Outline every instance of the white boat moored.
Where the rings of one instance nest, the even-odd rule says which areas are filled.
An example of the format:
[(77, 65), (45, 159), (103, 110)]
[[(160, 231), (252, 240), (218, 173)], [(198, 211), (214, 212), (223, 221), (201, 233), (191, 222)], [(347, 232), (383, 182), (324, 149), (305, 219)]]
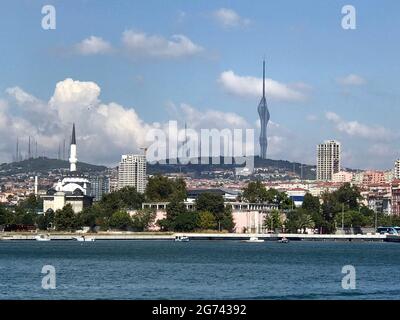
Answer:
[(175, 237), (175, 242), (187, 242), (189, 241), (189, 237), (182, 235), (178, 236)]
[(281, 238), (279, 241), (278, 239), (278, 243), (289, 243), (289, 239), (288, 239), (285, 237)]
[(38, 241), (49, 241), (51, 240), (49, 236), (49, 235), (40, 234), (40, 235), (35, 236), (35, 240)]
[(247, 240), (243, 240), (243, 242), (250, 243), (261, 243), (265, 241), (262, 239), (257, 238), (259, 237), (252, 236), (254, 237), (249, 237), (251, 238)]

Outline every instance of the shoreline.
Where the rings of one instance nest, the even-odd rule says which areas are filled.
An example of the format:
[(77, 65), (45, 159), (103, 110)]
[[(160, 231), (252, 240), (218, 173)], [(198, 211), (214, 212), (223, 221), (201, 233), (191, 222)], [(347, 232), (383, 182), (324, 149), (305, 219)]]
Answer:
[(30, 241), (35, 241), (35, 237), (40, 234), (45, 234), (49, 236), (51, 240), (60, 241), (76, 241), (75, 237), (80, 237), (84, 236), (93, 238), (97, 241), (118, 240), (137, 240), (156, 241), (154, 240), (174, 241), (175, 237), (185, 235), (191, 240), (233, 240), (231, 241), (247, 240), (251, 237), (257, 237), (266, 241), (276, 241), (284, 237), (292, 241), (341, 241), (350, 242), (354, 241), (379, 242), (400, 242), (400, 236), (375, 234), (363, 235), (337, 235), (327, 234), (323, 235), (317, 234), (290, 234), (286, 233), (268, 234), (248, 234), (226, 233), (154, 233), (114, 232), (92, 233), (54, 233), (50, 232), (46, 233), (22, 233), (6, 232), (0, 235), (0, 241), (19, 241), (23, 240)]

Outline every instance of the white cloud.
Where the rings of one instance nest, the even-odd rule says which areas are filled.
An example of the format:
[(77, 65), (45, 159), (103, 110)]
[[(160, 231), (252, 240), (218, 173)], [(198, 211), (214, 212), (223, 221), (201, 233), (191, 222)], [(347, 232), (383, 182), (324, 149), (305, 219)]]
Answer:
[(337, 130), (351, 136), (359, 137), (368, 139), (373, 140), (388, 140), (394, 137), (393, 133), (387, 129), (381, 126), (369, 126), (361, 123), (357, 121), (347, 121), (341, 118), (340, 116), (333, 112), (327, 112), (325, 115), (328, 120), (334, 124)]
[[(241, 76), (237, 75), (231, 70), (220, 73), (218, 81), (227, 92), (240, 96), (259, 97), (262, 93), (262, 80), (263, 79), (249, 76)], [(307, 96), (305, 92), (299, 88), (294, 88), (287, 84), (284, 84), (274, 80), (266, 78), (266, 95), (272, 99), (284, 101), (303, 101)]]
[(345, 86), (357, 86), (364, 85), (366, 82), (366, 80), (362, 77), (358, 75), (354, 74), (350, 74), (346, 76), (338, 79), (337, 80), (338, 83)]
[(221, 8), (213, 12), (213, 16), (216, 21), (224, 27), (230, 27), (245, 26), (249, 24), (251, 20), (244, 18), (242, 18), (238, 13), (231, 9), (227, 8)]
[(203, 128), (213, 128), (222, 129), (227, 128), (238, 129), (251, 128), (247, 121), (242, 117), (234, 113), (228, 112), (223, 112), (215, 110), (210, 109), (205, 111), (200, 111), (196, 109), (188, 104), (183, 103), (178, 110), (181, 112), (185, 120), (190, 123), (191, 127), (200, 129)]
[(21, 105), (25, 104), (26, 103), (32, 103), (37, 102), (37, 99), (33, 96), (27, 93), (19, 87), (17, 86), (15, 87), (7, 88), (6, 91), (7, 94), (15, 98), (16, 102)]
[(101, 38), (102, 37), (91, 36), (90, 37), (83, 40), (79, 43), (75, 45), (76, 52), (83, 55), (87, 55), (104, 54), (112, 52), (113, 48), (112, 48), (111, 44)]
[[(0, 142), (0, 161), (10, 161), (12, 156), (15, 152), (15, 141), (19, 136), (22, 153), (27, 154), (23, 146), (27, 146), (28, 136), (37, 141), (40, 156), (44, 153), (48, 156), (56, 158), (59, 146), (65, 139), (68, 144), (72, 123), (75, 122), (78, 142), (78, 160), (94, 163), (107, 164), (114, 164), (118, 162), (121, 154), (129, 152), (139, 152), (139, 148), (150, 143), (146, 141), (146, 135), (152, 128), (166, 128), (167, 123), (146, 123), (133, 108), (124, 106), (114, 102), (106, 103), (102, 102), (100, 98), (101, 89), (95, 82), (75, 80), (68, 78), (57, 83), (54, 92), (48, 101), (42, 101), (18, 87), (6, 89), (7, 99), (0, 101), (0, 135), (10, 137)], [(188, 126), (197, 130), (203, 128), (214, 128), (218, 129), (231, 128), (249, 128), (247, 121), (242, 117), (234, 113), (209, 109), (203, 112), (187, 104), (183, 103), (176, 108), (175, 120), (186, 121)]]
[[(12, 88), (5, 90), (8, 93), (10, 108), (0, 108), (0, 134), (9, 136), (8, 144), (0, 146), (0, 152), (3, 156), (2, 161), (10, 161), (15, 149), (15, 141), (18, 136), (22, 146), (27, 145), (28, 136), (37, 141), (40, 156), (44, 151), (47, 156), (55, 157), (59, 146), (64, 139), (68, 142), (72, 123), (76, 123), (78, 143), (78, 156), (80, 160), (89, 162), (111, 164), (119, 161), (120, 154), (127, 152), (137, 152), (139, 147), (144, 144), (146, 132), (151, 128), (156, 127), (156, 124), (145, 123), (138, 115), (133, 108), (128, 108), (112, 102), (107, 104), (101, 102), (99, 97), (101, 90), (95, 82), (84, 82), (71, 79), (66, 79), (57, 83), (54, 93), (48, 102), (36, 98), (21, 89)], [(22, 153), (26, 153), (21, 146)]]
[(144, 57), (148, 56), (152, 57), (171, 58), (175, 58), (195, 55), (203, 51), (202, 47), (194, 43), (187, 37), (183, 35), (173, 35), (170, 40), (157, 35), (148, 35), (143, 32), (139, 32), (131, 30), (128, 30), (123, 33), (122, 40), (123, 45), (130, 55), (135, 56), (140, 56)]

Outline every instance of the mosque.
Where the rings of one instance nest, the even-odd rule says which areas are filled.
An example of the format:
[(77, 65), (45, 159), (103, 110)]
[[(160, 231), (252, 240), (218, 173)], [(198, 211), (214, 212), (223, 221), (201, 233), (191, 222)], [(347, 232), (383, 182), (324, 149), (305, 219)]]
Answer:
[(77, 154), (75, 130), (75, 124), (73, 124), (71, 141), (69, 162), (70, 164), (70, 170), (69, 174), (59, 181), (50, 189), (46, 193), (46, 195), (42, 196), (43, 200), (43, 211), (45, 212), (50, 209), (54, 211), (61, 209), (67, 204), (71, 204), (72, 208), (75, 213), (81, 212), (86, 207), (91, 206), (93, 202), (93, 198), (91, 195), (91, 187), (90, 182), (84, 175), (77, 173)]

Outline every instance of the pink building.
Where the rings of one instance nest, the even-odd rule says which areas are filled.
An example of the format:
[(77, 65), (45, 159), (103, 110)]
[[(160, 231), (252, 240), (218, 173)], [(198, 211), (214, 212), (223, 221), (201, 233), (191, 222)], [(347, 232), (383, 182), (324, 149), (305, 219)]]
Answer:
[(363, 184), (377, 184), (384, 183), (386, 182), (385, 177), (385, 173), (382, 171), (365, 171), (363, 175)]
[(335, 173), (332, 176), (332, 182), (337, 183), (347, 183), (352, 181), (353, 179), (354, 174), (350, 172), (342, 171)]

